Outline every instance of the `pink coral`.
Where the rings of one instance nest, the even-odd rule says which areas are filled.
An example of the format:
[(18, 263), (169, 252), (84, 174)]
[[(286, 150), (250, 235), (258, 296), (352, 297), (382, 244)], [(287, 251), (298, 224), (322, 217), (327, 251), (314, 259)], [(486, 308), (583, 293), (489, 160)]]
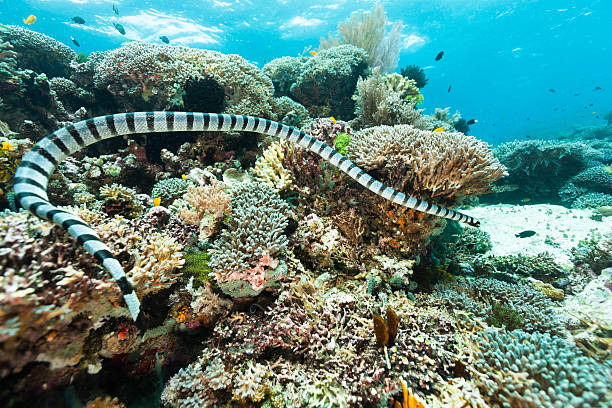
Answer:
[(265, 274), (266, 268), (275, 269), (278, 265), (278, 260), (273, 258), (267, 253), (256, 263), (255, 267), (247, 269), (241, 272), (232, 272), (226, 279), (227, 281), (234, 280), (244, 280), (250, 283), (254, 291), (259, 291), (263, 289), (265, 282)]

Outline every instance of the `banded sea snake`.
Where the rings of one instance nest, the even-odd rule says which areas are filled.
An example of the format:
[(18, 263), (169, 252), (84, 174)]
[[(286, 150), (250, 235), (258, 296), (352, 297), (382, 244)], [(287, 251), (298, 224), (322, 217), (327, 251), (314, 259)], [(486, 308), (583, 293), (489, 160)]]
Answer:
[(162, 111), (158, 112), (146, 112), (126, 113), (96, 117), (75, 123), (60, 129), (38, 142), (23, 158), (15, 174), (14, 183), (15, 197), (20, 206), (38, 217), (52, 222), (63, 227), (90, 253), (105, 267), (119, 286), (133, 319), (142, 322), (140, 314), (140, 303), (121, 265), (89, 225), (76, 216), (51, 204), (46, 191), (49, 180), (55, 169), (65, 158), (85, 147), (101, 140), (118, 136), (141, 133), (185, 131), (245, 131), (276, 136), (305, 148), (325, 159), (372, 192), (404, 207), (469, 224), (478, 228), (479, 221), (470, 216), (408, 196), (385, 185), (373, 178), (325, 143), (295, 128), (265, 119), (242, 115)]

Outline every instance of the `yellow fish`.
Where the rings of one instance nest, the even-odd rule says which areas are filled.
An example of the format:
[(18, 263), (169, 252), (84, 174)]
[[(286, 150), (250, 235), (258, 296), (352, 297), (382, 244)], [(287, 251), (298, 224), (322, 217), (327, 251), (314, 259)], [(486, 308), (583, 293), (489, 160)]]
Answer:
[(181, 176), (183, 180), (186, 180), (187, 178), (188, 177), (184, 174), (181, 175), (183, 176)]
[(24, 23), (30, 25), (34, 23), (36, 21), (37, 17), (31, 14), (27, 18), (23, 20)]
[(331, 120), (335, 125), (337, 121), (336, 120), (332, 115), (331, 117), (328, 118)]
[(432, 131), (436, 132), (443, 132), (444, 130), (444, 129), (440, 127), (441, 128), (437, 128)]
[(317, 52), (313, 50), (309, 51), (309, 52), (312, 56), (316, 56), (317, 54)]
[(5, 151), (13, 151), (13, 145), (12, 145), (8, 142), (4, 141), (3, 143), (2, 141), (2, 150)]
[(161, 198), (157, 197), (153, 199), (154, 206), (159, 206), (161, 203)]

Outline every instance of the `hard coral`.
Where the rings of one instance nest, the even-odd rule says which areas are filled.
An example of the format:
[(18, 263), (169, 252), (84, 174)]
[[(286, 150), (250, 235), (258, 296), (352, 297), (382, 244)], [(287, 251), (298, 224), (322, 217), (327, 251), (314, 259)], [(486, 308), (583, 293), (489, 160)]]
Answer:
[(408, 194), (427, 200), (434, 199), (439, 204), (451, 206), (461, 202), (465, 197), (482, 194), (490, 190), (490, 185), (505, 175), (505, 169), (493, 155), (488, 145), (471, 136), (467, 136), (461, 133), (423, 131), (408, 125), (378, 126), (357, 132), (347, 148), (347, 157), (365, 170), (376, 170), (380, 173), (382, 182)]
[(476, 356), (475, 367), (481, 373), (476, 377), (489, 403), (505, 406), (537, 407), (550, 408), (560, 406), (584, 407), (609, 407), (610, 379), (612, 373), (609, 366), (602, 364), (591, 358), (585, 357), (577, 347), (561, 338), (552, 337), (548, 334), (534, 333), (529, 334), (519, 330), (508, 332), (488, 329), (475, 336)]
[(308, 108), (312, 116), (333, 116), (341, 118), (349, 118), (353, 116), (354, 103), (351, 98), (355, 89), (358, 78), (363, 75), (367, 67), (367, 54), (361, 49), (351, 45), (343, 45), (322, 51), (305, 63), (301, 74), (290, 90), (291, 94), (300, 103)]
[(22, 27), (9, 25), (0, 25), (0, 42), (7, 41), (12, 44), (14, 50), (17, 54), (16, 58), (21, 68), (26, 69), (30, 69), (38, 73), (45, 73), (50, 77), (68, 77), (70, 74), (70, 62), (75, 59), (76, 54), (71, 48), (48, 36)]
[(274, 189), (268, 185), (249, 182), (236, 184), (231, 191), (231, 201), (232, 213), (227, 226), (212, 245), (210, 250), (211, 258), (209, 263), (217, 282), (224, 283), (240, 280), (248, 280), (255, 292), (263, 290), (263, 272), (266, 267), (276, 268), (278, 258), (286, 247), (286, 239), (283, 234), (284, 229), (287, 225), (287, 217), (289, 213), (289, 208), (286, 202), (282, 201)]

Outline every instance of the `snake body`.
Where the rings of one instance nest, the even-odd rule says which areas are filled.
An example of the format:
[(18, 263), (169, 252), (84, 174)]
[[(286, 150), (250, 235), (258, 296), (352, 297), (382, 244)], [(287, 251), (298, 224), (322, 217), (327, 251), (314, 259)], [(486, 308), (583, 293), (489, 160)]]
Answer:
[(305, 148), (325, 159), (372, 192), (404, 207), (469, 224), (478, 227), (479, 221), (470, 216), (408, 196), (376, 180), (328, 145), (302, 131), (270, 120), (249, 116), (225, 114), (159, 111), (114, 114), (92, 118), (69, 125), (54, 132), (37, 143), (23, 158), (16, 172), (14, 182), (15, 197), (19, 205), (38, 217), (52, 222), (63, 227), (90, 253), (105, 267), (119, 286), (133, 319), (138, 322), (140, 315), (140, 302), (120, 263), (88, 224), (76, 216), (50, 204), (47, 193), (47, 185), (55, 169), (65, 158), (87, 146), (104, 139), (125, 135), (141, 133), (185, 131), (245, 131), (276, 136)]

